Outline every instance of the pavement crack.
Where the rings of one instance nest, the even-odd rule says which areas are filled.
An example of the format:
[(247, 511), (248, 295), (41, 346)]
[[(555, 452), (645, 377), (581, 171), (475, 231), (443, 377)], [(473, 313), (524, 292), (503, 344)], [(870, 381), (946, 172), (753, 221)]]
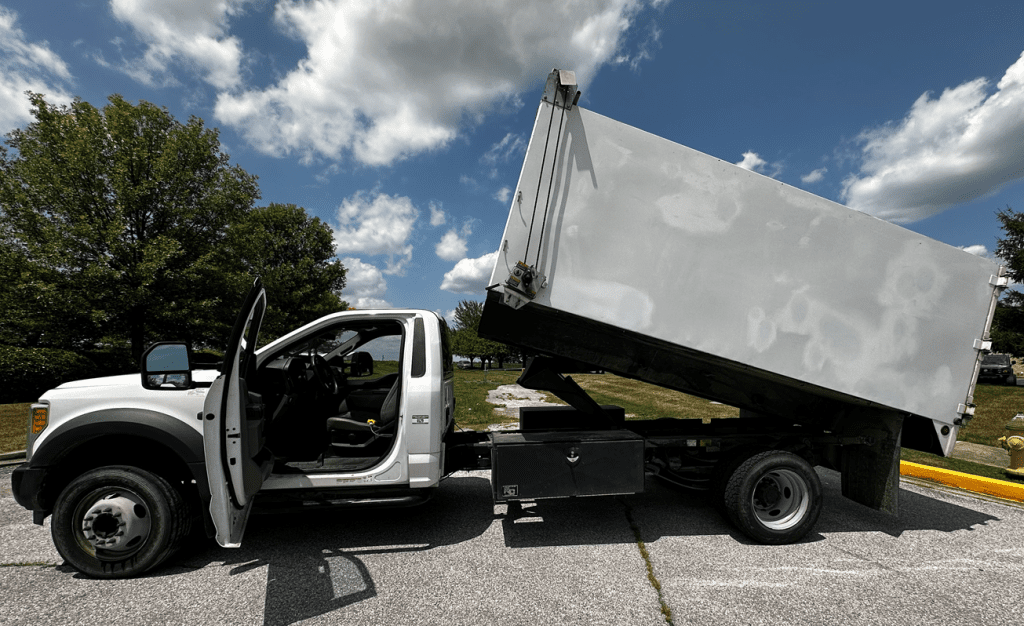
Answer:
[(675, 626), (671, 609), (666, 600), (660, 582), (655, 573), (653, 563), (642, 537), (640, 528), (633, 516), (631, 507), (624, 500), (620, 500), (623, 505), (626, 519), (633, 533), (640, 553), (644, 561), (646, 568), (648, 581), (655, 590), (657, 594), (661, 612), (666, 622), (670, 626)]
[(54, 567), (58, 566), (54, 563), (40, 562), (12, 562), (10, 563), (0, 563), (0, 567)]

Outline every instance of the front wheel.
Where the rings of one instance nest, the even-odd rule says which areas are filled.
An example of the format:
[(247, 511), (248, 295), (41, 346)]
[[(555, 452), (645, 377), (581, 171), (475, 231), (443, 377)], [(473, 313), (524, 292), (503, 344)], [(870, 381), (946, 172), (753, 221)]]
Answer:
[(774, 450), (757, 454), (740, 463), (727, 480), (724, 495), (724, 503), (729, 519), (748, 537), (762, 544), (786, 544), (798, 541), (812, 528), (820, 515), (822, 504), (822, 490), (820, 480), (811, 465), (800, 456), (784, 451)]
[(126, 466), (109, 466), (87, 472), (70, 483), (61, 494), (55, 506), (51, 527), (53, 541), (60, 555), (77, 570), (93, 578), (129, 578), (139, 575), (163, 562), (189, 532), (191, 524), (188, 507), (180, 494), (163, 477), (138, 468)]

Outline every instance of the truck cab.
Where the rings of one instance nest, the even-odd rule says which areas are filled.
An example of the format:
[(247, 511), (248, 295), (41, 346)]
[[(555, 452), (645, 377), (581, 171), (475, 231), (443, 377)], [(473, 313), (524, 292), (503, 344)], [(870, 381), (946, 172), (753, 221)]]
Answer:
[(12, 479), (16, 501), (33, 511), (37, 524), (52, 513), (52, 536), (60, 554), (73, 566), (90, 576), (108, 578), (133, 577), (163, 562), (199, 524), (223, 546), (239, 546), (251, 506), (257, 497), (269, 506), (294, 506), (309, 502), (373, 501), (406, 504), (425, 501), (441, 479), (445, 447), (443, 438), (453, 425), (453, 367), (447, 323), (433, 312), (421, 310), (369, 310), (332, 313), (259, 348), (259, 325), (268, 302), (258, 280), (243, 306), (219, 372), (193, 369), (187, 344), (171, 342), (157, 343), (143, 355), (142, 374), (72, 382), (46, 392), (34, 407), (26, 463), (16, 469)]

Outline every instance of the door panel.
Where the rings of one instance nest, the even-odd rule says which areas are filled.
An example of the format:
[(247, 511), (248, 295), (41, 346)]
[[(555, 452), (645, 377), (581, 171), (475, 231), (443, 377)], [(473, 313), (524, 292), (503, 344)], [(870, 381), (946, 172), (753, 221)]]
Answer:
[(211, 493), (210, 511), (213, 518), (218, 543), (225, 547), (239, 547), (253, 499), (261, 487), (273, 458), (263, 450), (264, 411), (260, 396), (249, 391), (247, 381), (255, 378), (255, 350), (259, 329), (266, 307), (266, 292), (257, 278), (242, 307), (227, 347), (221, 376), (216, 379), (208, 393), (204, 408), (204, 442), (207, 470)]

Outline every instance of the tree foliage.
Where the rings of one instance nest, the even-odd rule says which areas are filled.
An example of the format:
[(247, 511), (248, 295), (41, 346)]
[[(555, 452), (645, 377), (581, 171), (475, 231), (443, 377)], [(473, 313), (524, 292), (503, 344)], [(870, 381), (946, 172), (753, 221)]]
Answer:
[(453, 336), (453, 353), (470, 358), (471, 363), (476, 357), (484, 361), (498, 360), (498, 367), (503, 367), (504, 363), (512, 354), (512, 349), (505, 344), (479, 337), (478, 329), (483, 310), (483, 304), (479, 302), (464, 300), (457, 305), (454, 315), (456, 329)]
[[(261, 276), (271, 304), (261, 327), (261, 339), (275, 338), (329, 313), (347, 309), (348, 305), (338, 295), (345, 285), (346, 270), (335, 256), (332, 228), (295, 205), (273, 203), (268, 206), (255, 209), (230, 226), (218, 260), (222, 267), (231, 269), (229, 275), (243, 278), (235, 281), (232, 290), (240, 301), (251, 284), (252, 277)], [(237, 302), (229, 302), (229, 306), (237, 306)]]
[(229, 225), (244, 217), (259, 196), (256, 177), (229, 163), (228, 155), (221, 151), (218, 134), (194, 117), (181, 124), (165, 109), (143, 101), (133, 105), (115, 94), (101, 111), (79, 99), (66, 106), (50, 106), (42, 95), (29, 93), (35, 121), (7, 135), (6, 146), (0, 146), (0, 245), (6, 283), (0, 287), (0, 305), (12, 314), (0, 325), (0, 340), (25, 346), (73, 348), (115, 338), (127, 339), (136, 358), (153, 338), (178, 338), (200, 342), (220, 340), (221, 325), (217, 317), (226, 293), (224, 275), (214, 262)]
[[(993, 321), (991, 333), (994, 351), (1024, 356), (1024, 294), (1014, 289), (1006, 290), (998, 304)], [(1003, 238), (997, 238), (996, 256), (1005, 264), (1011, 282), (1019, 284), (1024, 282), (1024, 213), (1016, 212), (1008, 206), (996, 213), (1004, 234)]]
[(96, 375), (96, 367), (90, 360), (76, 353), (63, 350), (48, 348), (31, 349), (0, 345), (0, 378), (4, 383), (0, 388), (0, 404), (33, 401), (48, 389), (68, 381)]

